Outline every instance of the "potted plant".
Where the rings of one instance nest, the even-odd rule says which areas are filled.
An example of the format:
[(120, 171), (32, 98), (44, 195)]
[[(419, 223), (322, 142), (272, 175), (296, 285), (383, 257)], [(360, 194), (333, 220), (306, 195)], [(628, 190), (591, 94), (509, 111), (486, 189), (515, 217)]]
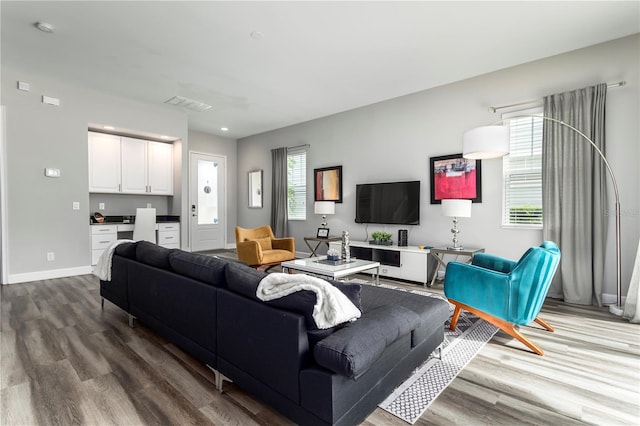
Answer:
[(388, 233), (380, 231), (379, 231), (372, 233), (372, 238), (374, 239), (370, 241), (370, 244), (385, 245), (392, 245), (392, 235)]

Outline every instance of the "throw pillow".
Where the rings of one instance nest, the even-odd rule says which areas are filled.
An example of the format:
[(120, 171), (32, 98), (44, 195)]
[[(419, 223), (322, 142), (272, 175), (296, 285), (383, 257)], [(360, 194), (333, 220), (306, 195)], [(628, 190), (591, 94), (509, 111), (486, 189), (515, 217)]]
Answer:
[(254, 240), (258, 242), (260, 246), (263, 251), (268, 250), (272, 250), (272, 243), (271, 238), (267, 237), (266, 238), (262, 238)]

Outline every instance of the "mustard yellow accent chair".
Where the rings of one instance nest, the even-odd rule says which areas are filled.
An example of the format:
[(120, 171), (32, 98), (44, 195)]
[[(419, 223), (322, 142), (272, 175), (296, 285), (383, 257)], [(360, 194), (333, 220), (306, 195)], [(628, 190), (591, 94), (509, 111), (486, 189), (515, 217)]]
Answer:
[(267, 269), (286, 261), (295, 259), (295, 239), (291, 237), (279, 238), (275, 237), (271, 228), (268, 224), (254, 229), (247, 229), (239, 227), (235, 228), (237, 255), (238, 259), (248, 265), (257, 269), (263, 267)]

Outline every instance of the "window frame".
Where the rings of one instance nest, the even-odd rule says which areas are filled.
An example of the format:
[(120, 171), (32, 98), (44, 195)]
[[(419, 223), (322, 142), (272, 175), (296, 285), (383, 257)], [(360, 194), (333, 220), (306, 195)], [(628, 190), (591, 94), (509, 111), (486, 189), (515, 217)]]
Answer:
[[(503, 158), (502, 169), (502, 191), (501, 224), (502, 228), (519, 229), (532, 229), (541, 230), (543, 226), (542, 195), (542, 155), (543, 107), (539, 105), (534, 107), (502, 114), (503, 124), (510, 128), (510, 153)], [(511, 210), (514, 206), (513, 182), (513, 176), (520, 176), (522, 185), (532, 186), (532, 184), (539, 187), (539, 223), (534, 223), (523, 221), (519, 222), (511, 220)], [(512, 151), (514, 151), (510, 120), (518, 118), (529, 120), (531, 115), (540, 116), (539, 121), (535, 123), (537, 127), (533, 131), (532, 142), (530, 149), (532, 152), (530, 156), (520, 155), (521, 161), (525, 165), (519, 173), (512, 162)], [(526, 175), (539, 174), (538, 178), (532, 180)], [(526, 198), (524, 189), (517, 194), (522, 198)], [(537, 209), (537, 204), (532, 207)], [(538, 140), (533, 140), (537, 136)]]
[[(306, 207), (307, 201), (307, 152), (306, 147), (287, 149), (287, 216), (289, 221), (303, 221), (307, 219)], [(292, 157), (304, 157), (304, 164), (299, 165), (295, 170), (290, 167), (290, 162)], [(298, 214), (292, 214), (291, 200), (291, 191), (294, 191), (296, 200), (301, 202), (301, 206), (294, 211)]]

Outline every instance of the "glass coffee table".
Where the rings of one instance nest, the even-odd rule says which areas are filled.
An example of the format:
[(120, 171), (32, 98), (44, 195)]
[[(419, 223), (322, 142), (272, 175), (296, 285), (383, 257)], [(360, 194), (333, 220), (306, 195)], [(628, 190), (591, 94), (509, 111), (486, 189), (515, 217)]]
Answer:
[(326, 256), (322, 256), (304, 259), (297, 259), (280, 263), (283, 272), (299, 271), (330, 278), (335, 280), (364, 271), (375, 269), (375, 284), (379, 285), (379, 273), (380, 263), (378, 262), (356, 259), (352, 258), (348, 263), (342, 260), (334, 261), (328, 260)]

